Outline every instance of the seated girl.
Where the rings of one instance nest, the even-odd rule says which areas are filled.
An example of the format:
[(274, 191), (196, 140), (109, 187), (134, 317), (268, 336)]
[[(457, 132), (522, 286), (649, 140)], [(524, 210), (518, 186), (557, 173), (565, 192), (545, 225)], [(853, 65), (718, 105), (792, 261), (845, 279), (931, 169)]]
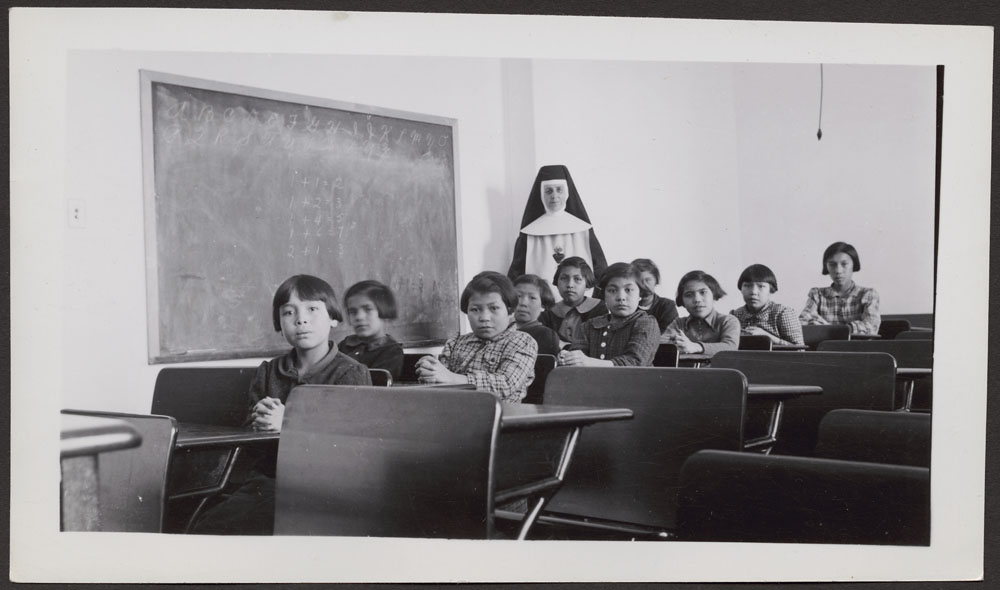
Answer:
[(527, 386), (533, 381), (537, 347), (535, 340), (525, 332), (520, 332), (511, 320), (511, 314), (517, 304), (517, 294), (510, 280), (505, 275), (487, 270), (475, 276), (462, 293), (460, 302), (462, 310), (467, 316), (473, 332), (448, 339), (438, 357), (427, 355), (418, 360), (416, 367), (421, 382), (436, 383), (473, 384), (477, 390), (490, 391), (505, 403), (519, 403), (525, 395)]
[(861, 270), (858, 253), (853, 246), (844, 242), (835, 242), (826, 249), (823, 255), (823, 265), (822, 274), (830, 276), (834, 282), (828, 287), (817, 287), (810, 289), (805, 306), (799, 316), (803, 325), (847, 324), (852, 334), (878, 334), (880, 324), (879, 295), (875, 289), (859, 286), (853, 282), (853, 273)]
[(746, 268), (739, 277), (738, 284), (745, 302), (745, 306), (733, 310), (729, 313), (739, 320), (743, 335), (766, 335), (775, 345), (804, 344), (801, 326), (794, 309), (772, 301), (770, 296), (778, 290), (775, 274), (766, 265), (754, 264)]
[(349, 322), (355, 333), (344, 338), (337, 347), (341, 352), (370, 368), (386, 369), (394, 380), (399, 380), (403, 367), (404, 353), (402, 345), (386, 333), (385, 320), (395, 319), (397, 315), (397, 307), (394, 295), (386, 285), (374, 280), (366, 280), (352, 285), (345, 294), (344, 302)]
[(592, 269), (582, 258), (574, 256), (562, 260), (557, 267), (553, 281), (562, 299), (540, 314), (539, 321), (556, 332), (562, 341), (569, 343), (573, 342), (575, 332), (586, 320), (608, 314), (608, 309), (604, 301), (587, 295), (586, 290), (595, 287), (596, 280)]
[(654, 319), (638, 308), (639, 299), (647, 292), (641, 282), (639, 270), (631, 264), (620, 262), (610, 265), (601, 278), (600, 287), (604, 293), (605, 303), (610, 312), (587, 320), (578, 333), (579, 338), (558, 356), (559, 364), (570, 366), (651, 366), (659, 343), (659, 329)]
[(542, 279), (536, 275), (528, 274), (519, 276), (513, 283), (518, 296), (518, 303), (514, 313), (514, 318), (518, 329), (531, 335), (536, 341), (538, 345), (538, 354), (557, 355), (561, 347), (558, 335), (553, 330), (542, 324), (538, 320), (539, 315), (545, 310), (551, 308), (555, 302), (550, 286)]
[(674, 343), (681, 354), (703, 354), (711, 356), (722, 350), (737, 350), (739, 345), (740, 323), (733, 315), (719, 313), (714, 308), (715, 301), (723, 297), (725, 293), (715, 278), (699, 269), (684, 275), (679, 282), (676, 299), (678, 305), (684, 306), (688, 316), (674, 320), (663, 335), (662, 341)]
[[(272, 319), (275, 330), (281, 333), (292, 348), (288, 353), (259, 365), (248, 392), (250, 408), (246, 423), (259, 430), (280, 431), (286, 402), (290, 392), (295, 386), (303, 384), (372, 385), (366, 367), (338, 351), (329, 339), (331, 330), (342, 319), (332, 287), (322, 279), (307, 275), (295, 275), (279, 285), (272, 302)], [(205, 534), (272, 534), (274, 524), (276, 451), (272, 450), (255, 456), (254, 467), (242, 486), (221, 502), (203, 514), (196, 524), (194, 532)]]
[(641, 282), (648, 292), (647, 296), (642, 297), (639, 303), (639, 308), (656, 319), (661, 333), (679, 316), (675, 302), (662, 297), (655, 293), (655, 288), (660, 282), (660, 273), (658, 267), (652, 260), (645, 258), (640, 258), (631, 262), (640, 272)]

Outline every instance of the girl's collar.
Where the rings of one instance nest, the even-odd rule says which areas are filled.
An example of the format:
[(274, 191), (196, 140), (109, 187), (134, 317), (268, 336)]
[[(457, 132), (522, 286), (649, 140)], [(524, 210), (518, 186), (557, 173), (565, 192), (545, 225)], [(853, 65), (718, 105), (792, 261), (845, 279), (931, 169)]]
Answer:
[(637, 309), (628, 316), (624, 317), (619, 317), (614, 315), (609, 312), (593, 320), (592, 325), (596, 328), (610, 327), (616, 329), (633, 322), (638, 318), (640, 314), (645, 314), (645, 311)]
[(358, 336), (355, 334), (348, 335), (345, 339), (348, 346), (356, 346), (364, 344), (367, 350), (372, 350), (382, 346), (387, 342), (388, 335), (384, 333), (378, 336), (370, 338), (365, 338)]
[(852, 292), (856, 288), (856, 283), (852, 280), (849, 286), (842, 290), (838, 291), (835, 286), (837, 284), (832, 282), (829, 288), (832, 293), (839, 296), (843, 296)]
[(774, 304), (774, 300), (768, 300), (760, 309), (756, 310), (751, 309), (748, 305), (744, 304), (744, 308), (749, 314), (754, 315), (759, 314), (767, 310), (770, 306)]
[(717, 308), (713, 307), (709, 314), (702, 318), (698, 318), (694, 316), (689, 314), (687, 317), (689, 322), (692, 321), (702, 321), (711, 325), (719, 312)]
[(521, 229), (523, 234), (539, 236), (576, 233), (589, 230), (592, 226), (585, 221), (565, 211), (561, 211), (553, 214), (546, 214), (538, 218)]
[(559, 317), (565, 317), (568, 312), (572, 309), (576, 309), (580, 314), (584, 314), (588, 313), (602, 303), (601, 300), (593, 297), (586, 296), (580, 304), (574, 307), (570, 306), (563, 301), (559, 301), (551, 307), (551, 311)]

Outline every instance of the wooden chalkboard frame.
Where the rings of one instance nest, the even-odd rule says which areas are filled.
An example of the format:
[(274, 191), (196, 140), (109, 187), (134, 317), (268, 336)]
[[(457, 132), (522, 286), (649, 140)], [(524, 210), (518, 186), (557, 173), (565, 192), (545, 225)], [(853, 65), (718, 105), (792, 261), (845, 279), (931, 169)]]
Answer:
[[(154, 163), (154, 131), (153, 84), (160, 83), (316, 107), (446, 126), (451, 129), (454, 197), (455, 274), (460, 294), (463, 267), (461, 223), (461, 204), (459, 178), (458, 124), (456, 119), (302, 95), (168, 73), (140, 69), (140, 101), (146, 274), (148, 364), (268, 357), (282, 354), (288, 350), (288, 345), (263, 349), (205, 350), (192, 350), (181, 352), (164, 351), (161, 347), (161, 303), (159, 299), (159, 268), (157, 236), (156, 175)], [(403, 341), (405, 347), (421, 347), (441, 345), (445, 339)], [(456, 307), (453, 324), (449, 325), (449, 332), (456, 334), (460, 331), (461, 313)]]

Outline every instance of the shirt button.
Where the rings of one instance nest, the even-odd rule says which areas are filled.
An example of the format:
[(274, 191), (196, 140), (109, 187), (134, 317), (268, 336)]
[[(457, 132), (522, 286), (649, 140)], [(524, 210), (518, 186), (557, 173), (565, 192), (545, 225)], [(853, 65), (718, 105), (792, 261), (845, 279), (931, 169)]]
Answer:
[(606, 337), (608, 335), (608, 331), (606, 330), (602, 333), (603, 334), (601, 335)]
[(605, 356), (604, 354), (600, 354), (599, 358), (602, 360), (604, 360)]
[(606, 346), (606, 342), (601, 342), (601, 345), (600, 343), (601, 348), (605, 348)]

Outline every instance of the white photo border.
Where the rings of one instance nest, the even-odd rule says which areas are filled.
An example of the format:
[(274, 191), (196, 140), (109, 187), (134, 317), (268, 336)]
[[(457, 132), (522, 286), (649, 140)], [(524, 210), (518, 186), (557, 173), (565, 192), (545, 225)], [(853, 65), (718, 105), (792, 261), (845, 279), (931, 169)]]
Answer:
[[(11, 579), (18, 581), (71, 582), (248, 582), (659, 581), (958, 580), (982, 577), (987, 347), (987, 324), (969, 320), (989, 317), (988, 276), (993, 32), (985, 27), (636, 19), (584, 17), (136, 9), (17, 9), (10, 13), (11, 153)], [(937, 302), (962, 300), (962, 306), (937, 306), (935, 380), (961, 396), (962, 403), (937, 405), (934, 418), (932, 542), (930, 547), (641, 543), (527, 543), (325, 538), (219, 538), (164, 535), (58, 533), (57, 441), (61, 367), (37, 352), (40, 335), (61, 334), (60, 316), (40, 317), (33, 310), (60, 308), (62, 301), (63, 234), (50, 228), (63, 219), (67, 189), (61, 163), (70, 158), (65, 141), (67, 54), (75, 50), (162, 51), (566, 58), (716, 62), (841, 63), (945, 66)], [(267, 567), (246, 558), (257, 553), (266, 557)]]

